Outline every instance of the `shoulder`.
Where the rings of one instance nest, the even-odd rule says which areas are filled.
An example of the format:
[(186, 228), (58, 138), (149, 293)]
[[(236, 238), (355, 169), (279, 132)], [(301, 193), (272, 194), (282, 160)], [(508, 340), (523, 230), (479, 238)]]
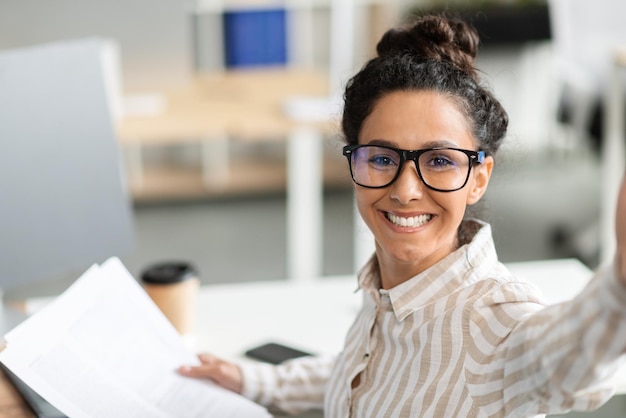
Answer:
[(487, 273), (483, 278), (476, 283), (477, 290), (470, 303), (466, 304), (466, 312), (471, 320), (483, 320), (496, 316), (499, 321), (508, 323), (520, 321), (526, 316), (543, 309), (546, 305), (542, 291), (534, 284), (522, 278), (514, 276), (502, 263), (498, 262)]
[(471, 241), (463, 247), (463, 253), (459, 258), (467, 262), (466, 266), (469, 266), (465, 280), (472, 283), (474, 288), (473, 299), (478, 303), (488, 305), (504, 303), (529, 302), (537, 303), (544, 305), (542, 292), (536, 285), (525, 279), (514, 275), (504, 264), (499, 261), (493, 239), (491, 227), (488, 223), (474, 219), (463, 222), (463, 229), (468, 232)]
[(484, 294), (483, 301), (494, 304), (502, 303), (529, 302), (545, 305), (543, 293), (537, 285), (523, 278), (514, 275), (501, 263), (497, 263), (491, 273), (485, 280), (489, 284), (488, 289), (490, 290)]

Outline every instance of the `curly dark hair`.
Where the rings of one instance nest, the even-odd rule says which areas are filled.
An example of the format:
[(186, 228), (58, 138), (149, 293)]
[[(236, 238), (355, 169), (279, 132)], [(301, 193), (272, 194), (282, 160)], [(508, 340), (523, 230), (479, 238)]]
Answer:
[(458, 18), (442, 15), (425, 15), (414, 19), (409, 23), (386, 32), (377, 45), (377, 56), (366, 63), (362, 69), (348, 81), (345, 91), (342, 127), (345, 142), (357, 145), (360, 131), (363, 123), (379, 99), (393, 91), (430, 90), (440, 92), (454, 101), (466, 118), (480, 149), (488, 155), (494, 155), (505, 136), (508, 124), (508, 115), (493, 94), (481, 85), (474, 63), (479, 41), (477, 33), (469, 24)]

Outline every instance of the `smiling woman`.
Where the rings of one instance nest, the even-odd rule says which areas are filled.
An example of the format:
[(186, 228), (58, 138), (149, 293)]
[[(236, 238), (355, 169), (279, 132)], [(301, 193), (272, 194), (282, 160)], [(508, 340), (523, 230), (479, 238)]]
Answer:
[[(609, 399), (615, 388), (610, 375), (618, 370), (626, 352), (626, 228), (618, 222), (618, 242), (622, 242), (616, 265), (600, 271), (578, 297), (560, 304), (547, 306), (540, 291), (529, 282), (514, 276), (498, 259), (489, 224), (466, 216), (466, 210), (483, 198), (493, 171), (495, 154), (505, 136), (509, 118), (497, 100), (481, 84), (473, 64), (479, 42), (475, 31), (461, 20), (430, 14), (386, 33), (378, 45), (377, 54), (349, 81), (344, 95), (343, 132), (347, 145), (343, 148), (351, 171), (359, 213), (375, 237), (375, 252), (357, 277), (364, 303), (347, 335), (343, 351), (335, 356), (294, 359), (279, 365), (255, 364), (238, 365), (211, 357), (201, 357), (202, 366), (181, 368), (183, 375), (209, 378), (271, 408), (293, 413), (323, 407), (325, 417), (529, 417), (596, 408)], [(626, 184), (619, 211), (626, 211)]]

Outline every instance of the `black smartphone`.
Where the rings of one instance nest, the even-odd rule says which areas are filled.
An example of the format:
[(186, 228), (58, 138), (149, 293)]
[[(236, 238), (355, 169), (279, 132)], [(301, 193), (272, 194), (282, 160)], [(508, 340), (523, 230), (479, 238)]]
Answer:
[(271, 342), (247, 350), (244, 354), (248, 357), (265, 362), (273, 364), (279, 364), (290, 359), (312, 355), (311, 353), (303, 351), (277, 343)]

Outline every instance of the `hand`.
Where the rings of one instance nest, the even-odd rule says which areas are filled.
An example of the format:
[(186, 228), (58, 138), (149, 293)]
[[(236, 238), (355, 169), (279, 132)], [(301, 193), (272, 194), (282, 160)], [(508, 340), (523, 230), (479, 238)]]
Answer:
[(182, 366), (177, 370), (181, 375), (198, 378), (207, 378), (212, 380), (221, 386), (237, 393), (241, 393), (242, 389), (242, 376), (239, 367), (235, 364), (215, 357), (209, 354), (202, 354), (198, 355), (201, 364), (197, 366)]
[(616, 227), (617, 249), (616, 259), (617, 267), (618, 277), (625, 286), (626, 284), (626, 175), (622, 182), (619, 194), (616, 215)]

